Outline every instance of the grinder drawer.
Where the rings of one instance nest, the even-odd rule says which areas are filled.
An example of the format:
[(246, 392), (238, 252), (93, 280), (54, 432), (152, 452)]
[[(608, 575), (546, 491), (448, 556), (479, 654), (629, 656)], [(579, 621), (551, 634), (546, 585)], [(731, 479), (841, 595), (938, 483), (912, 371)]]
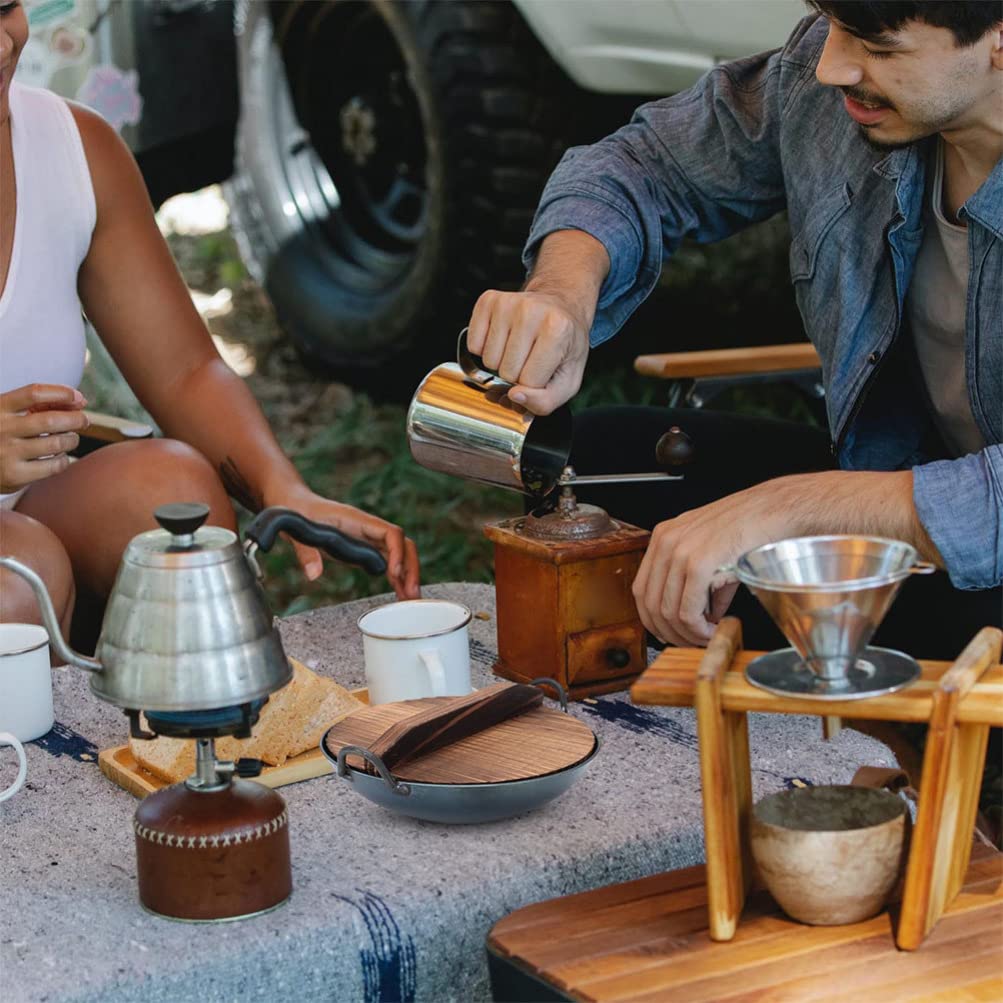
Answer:
[(631, 622), (599, 627), (568, 635), (566, 645), (568, 683), (575, 685), (599, 682), (637, 674), (645, 669), (644, 630), (639, 620)]

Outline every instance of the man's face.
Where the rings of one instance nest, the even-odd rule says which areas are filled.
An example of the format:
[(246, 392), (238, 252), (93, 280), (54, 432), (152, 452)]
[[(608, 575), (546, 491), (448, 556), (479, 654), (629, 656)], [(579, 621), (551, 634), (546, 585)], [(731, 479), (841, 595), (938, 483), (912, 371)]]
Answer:
[(28, 24), (24, 9), (18, 0), (0, 0), (0, 123), (5, 122), (9, 114), (9, 87), (19, 55), (28, 37)]
[(949, 129), (964, 127), (997, 94), (992, 53), (1000, 32), (991, 32), (971, 46), (958, 47), (950, 30), (910, 20), (897, 30), (875, 38), (860, 39), (830, 17), (828, 37), (815, 74), (820, 83), (842, 89), (846, 112), (857, 122), (865, 137), (874, 145), (891, 149)]

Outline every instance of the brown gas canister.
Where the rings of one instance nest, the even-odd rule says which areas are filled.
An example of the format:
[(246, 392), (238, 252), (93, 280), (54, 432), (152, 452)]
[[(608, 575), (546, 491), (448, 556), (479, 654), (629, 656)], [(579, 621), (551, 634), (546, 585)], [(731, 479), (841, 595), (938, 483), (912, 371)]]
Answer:
[(193, 921), (216, 921), (244, 917), (272, 909), (288, 899), (292, 889), (287, 811), (283, 797), (259, 783), (236, 778), (216, 789), (199, 791), (179, 783), (150, 795), (139, 805), (134, 818), (139, 896), (145, 909), (165, 917)]

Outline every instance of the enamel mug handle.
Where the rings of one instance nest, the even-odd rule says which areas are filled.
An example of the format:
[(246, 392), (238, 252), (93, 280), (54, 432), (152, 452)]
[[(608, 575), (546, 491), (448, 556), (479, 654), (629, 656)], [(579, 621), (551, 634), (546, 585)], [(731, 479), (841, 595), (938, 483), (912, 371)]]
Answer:
[(447, 695), (447, 686), (445, 670), (440, 658), (439, 653), (435, 648), (418, 652), (419, 657), (424, 665), (429, 677), (433, 697)]
[(0, 732), (0, 746), (9, 745), (14, 749), (18, 757), (19, 765), (17, 777), (7, 789), (0, 793), (0, 802), (9, 798), (19, 791), (25, 781), (27, 773), (27, 761), (25, 751), (20, 741), (13, 734)]

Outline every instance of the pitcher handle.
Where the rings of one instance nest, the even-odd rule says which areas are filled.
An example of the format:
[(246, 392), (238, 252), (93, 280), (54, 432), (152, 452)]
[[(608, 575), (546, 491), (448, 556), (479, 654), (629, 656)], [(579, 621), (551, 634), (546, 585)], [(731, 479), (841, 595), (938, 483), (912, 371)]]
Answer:
[(9, 798), (19, 791), (25, 781), (27, 773), (27, 760), (23, 745), (15, 736), (9, 733), (0, 733), (0, 746), (5, 745), (11, 746), (18, 756), (19, 764), (18, 774), (13, 783), (5, 790), (0, 793), (0, 802)]
[(433, 696), (446, 696), (448, 688), (445, 672), (438, 650), (434, 649), (430, 649), (417, 652), (427, 672)]

